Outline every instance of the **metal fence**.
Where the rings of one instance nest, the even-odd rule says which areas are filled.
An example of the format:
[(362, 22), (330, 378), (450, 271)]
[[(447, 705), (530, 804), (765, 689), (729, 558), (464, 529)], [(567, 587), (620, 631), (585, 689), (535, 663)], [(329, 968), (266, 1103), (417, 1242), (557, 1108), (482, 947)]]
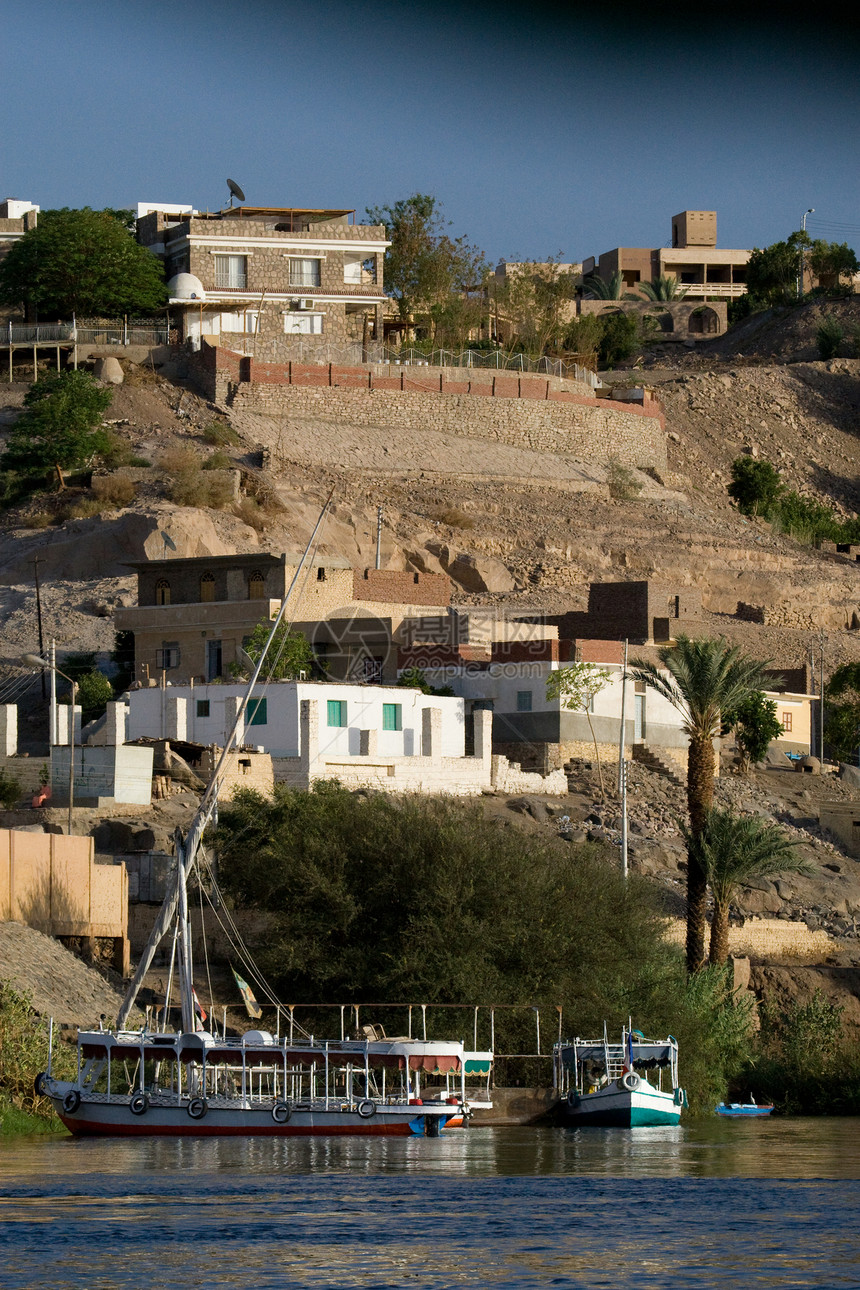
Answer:
[(9, 345), (20, 344), (29, 344), (52, 343), (67, 341), (71, 342), (74, 338), (74, 328), (68, 324), (58, 324), (54, 325), (42, 324), (31, 326), (14, 326), (10, 323), (0, 331), (1, 342)]
[(73, 323), (43, 324), (20, 326), (9, 323), (0, 330), (0, 344), (15, 345), (22, 344), (33, 345), (63, 343), (92, 344), (118, 346), (139, 345), (150, 346), (168, 344), (170, 331), (166, 325), (138, 324), (121, 320), (117, 322), (102, 322), (89, 326), (77, 326)]

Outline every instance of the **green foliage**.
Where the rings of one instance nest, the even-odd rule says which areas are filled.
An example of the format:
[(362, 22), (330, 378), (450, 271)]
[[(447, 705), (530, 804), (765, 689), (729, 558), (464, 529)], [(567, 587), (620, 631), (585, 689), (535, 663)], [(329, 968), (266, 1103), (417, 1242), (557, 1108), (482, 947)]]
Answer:
[(610, 496), (617, 500), (634, 500), (642, 491), (643, 485), (632, 470), (624, 465), (617, 457), (610, 457), (608, 462), (607, 479)]
[(761, 1028), (758, 1042), (741, 1075), (740, 1088), (752, 1090), (758, 1101), (771, 1099), (788, 1114), (860, 1114), (860, 1063), (855, 1044), (846, 1041), (843, 1031), (842, 1007), (831, 1003), (817, 990), (807, 1003), (795, 998), (786, 1008), (767, 1002), (760, 1008)]
[(417, 689), (426, 695), (452, 696), (454, 692), (450, 686), (434, 687), (427, 682), (425, 674), (420, 668), (411, 667), (403, 670), (400, 674), (396, 683), (398, 687)]
[(114, 700), (114, 691), (110, 680), (101, 672), (94, 670), (83, 675), (78, 682), (77, 693), (77, 700), (81, 707), (82, 711), (81, 717), (83, 725), (104, 715), (107, 704)]
[(860, 268), (856, 254), (846, 243), (839, 244), (816, 240), (812, 244), (806, 256), (806, 262), (822, 286), (837, 286), (843, 277), (851, 278)]
[(663, 1030), (678, 1038), (682, 1082), (687, 1089), (692, 1114), (710, 1114), (717, 1103), (725, 1098), (728, 1087), (734, 1082), (748, 1057), (753, 1031), (753, 998), (733, 993), (733, 969), (713, 964), (690, 975), (671, 1000), (675, 1013), (665, 1015)]
[(528, 261), (509, 265), (503, 285), (490, 278), (496, 309), (511, 327), (517, 344), (526, 352), (541, 355), (555, 352), (564, 347), (568, 325), (568, 319), (576, 293), (575, 279), (572, 273), (563, 267), (560, 255), (542, 262)]
[(597, 366), (599, 348), (603, 334), (603, 323), (600, 315), (584, 314), (572, 320), (568, 325), (564, 334), (564, 345), (566, 350), (582, 357), (587, 365)]
[(598, 357), (603, 366), (612, 366), (629, 358), (634, 352), (639, 342), (638, 320), (635, 314), (618, 312), (601, 316), (602, 332), (598, 349)]
[[(47, 1066), (47, 1026), (33, 1011), (29, 998), (15, 989), (9, 981), (0, 980), (0, 1114), (5, 1124), (7, 1108), (12, 1108), (19, 1118), (34, 1114), (44, 1123), (55, 1119), (49, 1099), (34, 1092), (34, 1078)], [(60, 1045), (55, 1048), (53, 1072), (57, 1078), (72, 1078), (74, 1070), (74, 1060), (70, 1051)], [(32, 1128), (30, 1121), (23, 1118), (22, 1129)]]
[(384, 225), (391, 244), (386, 252), (384, 278), (386, 292), (396, 300), (401, 318), (423, 319), (433, 328), (434, 337), (449, 340), (469, 312), (465, 307), (468, 295), (481, 281), (485, 267), (482, 253), (463, 238), (452, 239), (447, 231), (450, 225), (442, 216), (440, 203), (432, 196), (417, 193), (390, 206), (371, 207), (365, 212), (369, 223)]
[(796, 300), (801, 250), (811, 246), (811, 239), (804, 231), (794, 232), (785, 242), (777, 242), (766, 248), (754, 248), (747, 265), (747, 289), (753, 296), (768, 304), (785, 304)]
[(112, 391), (102, 387), (86, 372), (80, 370), (46, 374), (33, 384), (25, 397), (25, 410), (13, 425), (6, 449), (0, 461), (5, 469), (15, 471), (25, 476), (43, 472), (57, 466), (66, 469), (85, 465), (99, 454), (108, 450), (111, 441), (108, 433), (101, 425), (102, 419), (111, 402)]
[(741, 753), (743, 770), (748, 771), (751, 764), (763, 761), (767, 754), (770, 743), (782, 733), (783, 728), (776, 716), (777, 706), (775, 701), (767, 699), (762, 690), (752, 693), (734, 708), (722, 714), (723, 732), (735, 731), (736, 743)]
[(760, 515), (766, 518), (771, 514), (778, 498), (784, 490), (779, 473), (768, 461), (750, 456), (741, 456), (732, 463), (732, 480), (727, 489), (729, 495), (736, 503), (741, 513), (749, 515)]
[(116, 694), (122, 694), (129, 686), (134, 678), (135, 653), (134, 642), (134, 632), (127, 630), (116, 630), (114, 636), (114, 646), (110, 654), (110, 660), (115, 669), (114, 682), (114, 689)]
[(214, 419), (203, 431), (203, 437), (206, 443), (216, 447), (237, 446), (240, 441), (238, 433), (227, 423)]
[(562, 707), (566, 709), (587, 711), (596, 695), (600, 693), (611, 680), (611, 672), (592, 663), (578, 661), (568, 666), (555, 669), (548, 674), (546, 682), (546, 694), (548, 701), (559, 699)]
[(816, 330), (816, 341), (820, 359), (824, 361), (830, 360), (836, 356), (845, 337), (844, 329), (837, 319), (829, 314)]
[(683, 299), (687, 293), (685, 288), (679, 286), (677, 277), (670, 275), (656, 277), (652, 282), (642, 282), (638, 283), (640, 292), (648, 299), (654, 301), (668, 302)]
[[(290, 632), (289, 624), (282, 622), (276, 632), (267, 653), (261, 677), (262, 681), (298, 679), (301, 672), (305, 672), (309, 677), (315, 666), (315, 659), (311, 646), (302, 634)], [(243, 644), (244, 652), (255, 666), (260, 658), (272, 629), (272, 622), (264, 618), (254, 629), (251, 635)], [(233, 676), (250, 676), (251, 671), (244, 663), (230, 666)]]
[(15, 308), (24, 305), (43, 316), (69, 319), (73, 314), (104, 317), (162, 309), (168, 299), (160, 260), (138, 244), (122, 218), (117, 218), (117, 211), (66, 208), (42, 212), (37, 226), (14, 243), (0, 266), (0, 302)]
[(825, 739), (833, 757), (840, 761), (856, 762), (860, 735), (860, 663), (846, 663), (835, 670), (825, 688)]
[(234, 462), (225, 452), (216, 450), (203, 463), (203, 470), (224, 470), (234, 468)]
[(624, 298), (624, 284), (623, 273), (619, 270), (615, 270), (607, 282), (596, 273), (590, 274), (583, 279), (583, 293), (586, 299), (613, 300), (620, 300)]
[(13, 775), (4, 769), (0, 769), (0, 807), (6, 810), (11, 810), (17, 808), (22, 796), (22, 787), (19, 780)]

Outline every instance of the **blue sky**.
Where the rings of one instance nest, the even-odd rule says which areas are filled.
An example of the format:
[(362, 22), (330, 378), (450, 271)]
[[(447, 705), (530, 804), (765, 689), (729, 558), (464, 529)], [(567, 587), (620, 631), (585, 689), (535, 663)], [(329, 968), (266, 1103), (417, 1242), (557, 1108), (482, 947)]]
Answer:
[(226, 175), (239, 181), (251, 205), (356, 207), (388, 203), (418, 190), (436, 195), (454, 229), (484, 250), (487, 258), (581, 258), (620, 245), (659, 246), (669, 242), (671, 215), (685, 208), (717, 210), (720, 246), (759, 246), (787, 236), (809, 206), (811, 233), (860, 246), (860, 172), (857, 165), (857, 122), (860, 117), (857, 28), (820, 15), (807, 22), (788, 7), (710, 5), (706, 16), (675, 18), (675, 5), (415, 4), (274, 0), (177, 0), (173, 4), (108, 0), (31, 0), (5, 8), (0, 62), (4, 99), (0, 157), (0, 194), (51, 206), (132, 206), (139, 200), (189, 203), (212, 210), (227, 202)]

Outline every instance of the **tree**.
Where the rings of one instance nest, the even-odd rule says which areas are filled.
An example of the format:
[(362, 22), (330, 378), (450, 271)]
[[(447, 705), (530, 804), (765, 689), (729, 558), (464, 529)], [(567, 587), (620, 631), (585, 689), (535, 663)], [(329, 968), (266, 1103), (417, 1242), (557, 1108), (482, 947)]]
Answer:
[[(692, 639), (681, 633), (674, 644), (660, 648), (659, 657), (663, 670), (651, 663), (637, 660), (632, 669), (633, 677), (656, 691), (683, 715), (685, 731), (689, 740), (687, 768), (687, 800), (691, 832), (695, 837), (701, 833), (713, 804), (715, 761), (714, 739), (720, 734), (722, 712), (734, 710), (751, 694), (764, 688), (767, 664), (748, 658), (738, 647), (730, 645), (724, 637)], [(705, 959), (707, 876), (696, 853), (691, 852), (688, 859), (687, 890), (687, 966), (690, 973), (698, 971)]]
[(64, 209), (42, 212), (36, 227), (14, 243), (0, 266), (0, 302), (16, 308), (23, 305), (29, 313), (67, 319), (74, 315), (110, 316), (132, 312), (150, 312), (166, 305), (167, 297), (162, 266), (157, 257), (136, 242), (125, 221), (128, 212)]
[(723, 732), (735, 731), (736, 742), (741, 754), (743, 772), (748, 773), (751, 764), (763, 761), (767, 754), (770, 743), (782, 733), (783, 727), (776, 716), (777, 706), (775, 701), (767, 699), (762, 691), (750, 695), (735, 708), (723, 713)]
[(85, 724), (102, 716), (106, 709), (107, 704), (114, 700), (114, 691), (110, 680), (101, 672), (94, 670), (83, 674), (77, 682), (76, 700), (81, 705), (81, 720)]
[[(303, 671), (309, 676), (316, 666), (316, 660), (312, 649), (305, 637), (298, 633), (293, 633), (287, 623), (282, 622), (277, 629), (266, 656), (261, 677), (262, 681), (293, 680), (298, 679)], [(259, 660), (271, 632), (272, 622), (263, 618), (243, 644), (244, 652), (255, 667)], [(245, 663), (234, 663), (229, 667), (234, 676), (250, 676), (251, 670)]]
[(752, 515), (760, 515), (766, 519), (770, 516), (783, 490), (780, 474), (769, 462), (749, 456), (741, 456), (732, 463), (732, 481), (728, 486), (727, 491), (743, 514)]
[(829, 243), (821, 240), (814, 240), (805, 259), (820, 285), (826, 287), (838, 287), (842, 278), (852, 278), (860, 269), (860, 264), (853, 249), (846, 244)]
[(639, 282), (639, 289), (648, 299), (657, 302), (669, 302), (683, 299), (687, 293), (686, 288), (679, 287), (677, 278), (673, 275), (657, 276), (652, 282)]
[(576, 288), (574, 275), (562, 265), (560, 256), (542, 262), (530, 261), (508, 264), (504, 284), (492, 286), (496, 307), (524, 349), (539, 354), (556, 351), (563, 346), (566, 330), (569, 325)]
[(639, 342), (638, 318), (632, 313), (616, 312), (601, 317), (602, 331), (598, 352), (601, 363), (605, 366), (612, 366), (629, 358), (635, 350)]
[(546, 695), (548, 700), (559, 699), (561, 708), (576, 711), (585, 711), (594, 746), (601, 792), (605, 798), (599, 749), (591, 717), (591, 710), (594, 698), (604, 689), (611, 679), (611, 673), (591, 663), (578, 661), (567, 667), (554, 669), (549, 673), (546, 683)]
[(78, 370), (47, 374), (33, 384), (25, 397), (25, 411), (14, 423), (0, 464), (5, 468), (25, 474), (36, 474), (52, 468), (72, 468), (86, 465), (94, 456), (110, 451), (113, 437), (101, 422), (112, 400), (112, 390), (100, 386), (89, 373)]
[(369, 222), (384, 225), (391, 244), (386, 253), (384, 279), (387, 293), (395, 299), (402, 320), (423, 314), (437, 332), (452, 308), (452, 296), (459, 296), (461, 304), (480, 282), (484, 271), (483, 254), (463, 238), (452, 239), (446, 230), (451, 225), (442, 218), (440, 203), (432, 196), (417, 193), (392, 205), (367, 208), (366, 215)]
[(747, 265), (747, 288), (750, 295), (769, 304), (783, 304), (796, 300), (800, 266), (801, 252), (811, 246), (811, 238), (803, 231), (796, 231), (786, 240), (762, 249), (754, 248)]
[(855, 662), (841, 665), (833, 673), (825, 689), (825, 737), (834, 757), (842, 761), (855, 761), (860, 740), (860, 663)]
[(712, 965), (724, 965), (728, 956), (729, 907), (737, 889), (756, 880), (788, 873), (814, 874), (815, 868), (798, 854), (793, 843), (777, 825), (756, 816), (737, 816), (729, 810), (712, 809), (707, 815), (703, 829), (697, 835), (688, 829), (683, 830), (689, 853), (706, 874), (714, 900), (711, 928), (709, 960)]
[(615, 270), (607, 282), (595, 272), (583, 278), (583, 293), (586, 299), (610, 300), (633, 299), (638, 298), (624, 292), (624, 280), (621, 270)]

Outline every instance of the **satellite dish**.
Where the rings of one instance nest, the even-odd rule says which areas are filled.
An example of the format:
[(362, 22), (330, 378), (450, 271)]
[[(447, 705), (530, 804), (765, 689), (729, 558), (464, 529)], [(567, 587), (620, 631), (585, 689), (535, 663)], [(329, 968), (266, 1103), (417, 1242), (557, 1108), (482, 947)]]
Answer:
[(163, 541), (165, 558), (168, 550), (176, 551), (177, 547), (175, 542), (167, 532), (163, 530), (160, 530), (160, 535)]
[(234, 196), (239, 202), (244, 202), (246, 199), (244, 192), (234, 180), (228, 178), (227, 183), (230, 194), (230, 204), (232, 208), (232, 200)]

